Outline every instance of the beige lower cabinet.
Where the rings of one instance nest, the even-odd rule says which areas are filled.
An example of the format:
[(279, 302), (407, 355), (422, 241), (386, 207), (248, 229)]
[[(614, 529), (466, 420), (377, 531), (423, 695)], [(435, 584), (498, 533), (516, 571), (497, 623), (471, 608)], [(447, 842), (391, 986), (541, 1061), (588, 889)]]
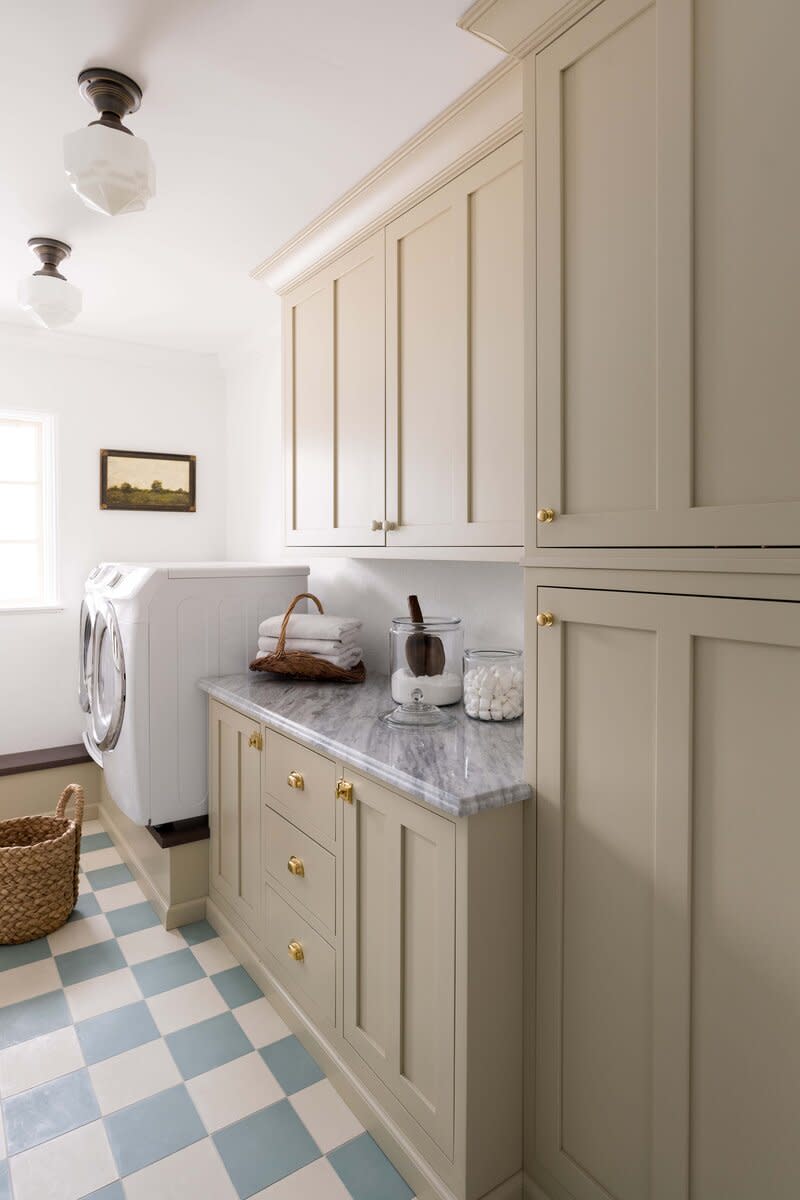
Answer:
[(254, 932), (259, 926), (261, 883), (260, 842), (261, 796), (260, 780), (262, 737), (259, 724), (214, 700), (209, 700), (209, 815), (210, 837), (210, 887), (221, 895)]
[(539, 586), (536, 597), (546, 623), (537, 628), (537, 961), (534, 1173), (546, 1193), (583, 1200), (792, 1200), (800, 1194), (800, 1039), (797, 1034), (800, 993), (797, 849), (800, 839), (797, 775), (800, 704), (800, 604)]

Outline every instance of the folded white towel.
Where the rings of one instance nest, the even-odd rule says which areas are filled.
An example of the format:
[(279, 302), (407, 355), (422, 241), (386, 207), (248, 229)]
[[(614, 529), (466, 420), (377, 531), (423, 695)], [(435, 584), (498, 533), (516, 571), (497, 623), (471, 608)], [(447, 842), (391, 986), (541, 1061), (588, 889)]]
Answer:
[[(335, 654), (357, 645), (359, 637), (359, 630), (354, 630), (346, 633), (344, 637), (337, 641), (321, 639), (287, 637), (285, 647), (287, 651), (298, 651), (319, 654)], [(273, 652), (277, 649), (279, 638), (260, 636), (258, 640), (258, 651)]]
[[(359, 619), (317, 613), (301, 614), (293, 613), (288, 620), (287, 637), (331, 641), (340, 641), (347, 633), (359, 630), (362, 623)], [(261, 622), (258, 635), (266, 637), (278, 637), (284, 617), (280, 615), (271, 617)]]
[[(320, 653), (313, 655), (317, 659), (328, 662), (336, 666), (348, 669), (355, 666), (361, 659), (363, 652), (361, 647), (356, 645), (348, 648), (337, 654), (324, 654)], [(264, 657), (273, 653), (273, 651), (259, 648), (256, 658), (259, 659)]]

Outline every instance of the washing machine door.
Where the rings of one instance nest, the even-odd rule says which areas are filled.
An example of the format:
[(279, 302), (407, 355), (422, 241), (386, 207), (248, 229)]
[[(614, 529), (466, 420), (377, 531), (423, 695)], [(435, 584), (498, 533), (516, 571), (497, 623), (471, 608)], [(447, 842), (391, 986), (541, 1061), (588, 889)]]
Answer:
[(115, 612), (112, 604), (106, 600), (99, 600), (95, 612), (92, 642), (91, 709), (92, 736), (98, 750), (104, 752), (113, 750), (119, 738), (124, 718), (126, 695), (126, 675), (123, 645)]
[(92, 652), (95, 611), (94, 599), (88, 594), (83, 599), (80, 612), (79, 627), (78, 697), (81, 710), (85, 713), (90, 713), (91, 705), (92, 669), (93, 669)]

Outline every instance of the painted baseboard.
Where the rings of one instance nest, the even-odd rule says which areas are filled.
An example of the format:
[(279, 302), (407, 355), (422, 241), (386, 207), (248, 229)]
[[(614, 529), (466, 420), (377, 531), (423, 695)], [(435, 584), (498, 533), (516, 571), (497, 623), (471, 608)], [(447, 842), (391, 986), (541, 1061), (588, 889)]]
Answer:
[(98, 818), (112, 838), (123, 859), (136, 879), (166, 929), (170, 929), (202, 919), (205, 915), (206, 901), (205, 896), (180, 903), (170, 903), (157, 887), (128, 840), (108, 805), (100, 804)]

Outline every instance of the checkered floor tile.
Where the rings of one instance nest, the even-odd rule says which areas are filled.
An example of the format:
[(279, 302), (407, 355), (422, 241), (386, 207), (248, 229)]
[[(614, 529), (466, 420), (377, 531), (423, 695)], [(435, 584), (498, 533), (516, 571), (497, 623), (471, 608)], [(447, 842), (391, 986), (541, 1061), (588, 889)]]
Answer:
[(0, 946), (0, 1200), (246, 1200), (412, 1200), (412, 1192), (251, 979), (205, 921), (166, 932), (98, 821), (87, 823), (83, 836), (81, 895), (68, 924), (47, 938), (20, 946)]

